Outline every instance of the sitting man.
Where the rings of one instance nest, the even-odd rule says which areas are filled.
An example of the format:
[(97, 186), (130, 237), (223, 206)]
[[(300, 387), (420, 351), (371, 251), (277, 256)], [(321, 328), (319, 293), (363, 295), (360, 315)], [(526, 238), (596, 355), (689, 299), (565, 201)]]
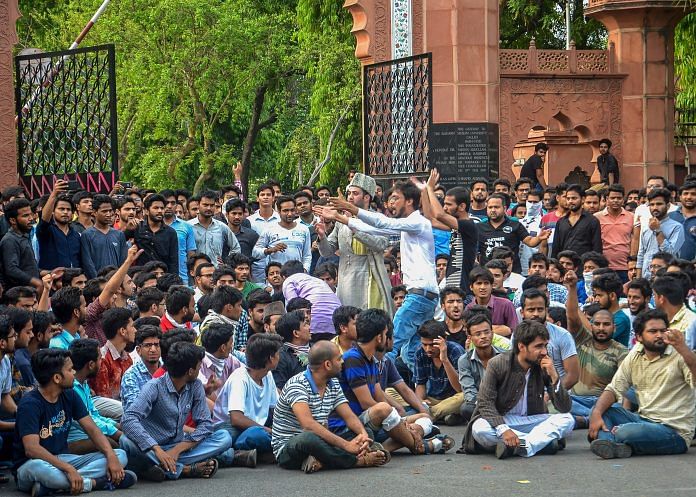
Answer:
[(440, 293), (440, 303), (445, 316), (444, 322), (447, 328), (446, 338), (449, 341), (455, 342), (465, 348), (467, 339), (464, 319), (463, 321), (465, 292), (460, 288), (456, 286), (446, 286)]
[[(101, 354), (98, 341), (91, 339), (77, 339), (71, 342), (69, 349), (75, 372), (75, 377), (73, 389), (83, 402), (92, 419), (114, 448), (117, 448), (119, 439), (122, 434), (115, 420), (100, 415), (93, 402), (91, 392), (87, 380), (95, 378), (102, 364)], [(96, 450), (95, 446), (77, 421), (73, 420), (68, 437), (69, 451), (74, 454), (87, 454)]]
[[(553, 454), (565, 446), (564, 437), (573, 432), (574, 418), (569, 412), (571, 405), (570, 397), (561, 380), (547, 349), (549, 333), (546, 327), (537, 321), (525, 320), (515, 329), (514, 349), (490, 360), (479, 389), (478, 405), (468, 426), (465, 438), (465, 448), (468, 453), (475, 453), (481, 449), (486, 450), (495, 449), (496, 457), (501, 459), (516, 455), (530, 457), (539, 452)], [(544, 397), (545, 392), (560, 414), (548, 414)]]
[(361, 310), (353, 306), (341, 306), (334, 311), (332, 318), (336, 335), (331, 341), (337, 345), (342, 354), (348, 351), (353, 345), (357, 337), (357, 333), (355, 325), (356, 320)]
[(148, 325), (140, 327), (136, 333), (135, 343), (136, 345), (135, 350), (141, 359), (135, 363), (122, 375), (120, 388), (121, 400), (124, 412), (136, 398), (145, 384), (153, 378), (153, 376), (160, 366), (160, 339), (163, 337), (159, 326)]
[(622, 283), (616, 273), (608, 273), (593, 278), (592, 286), (595, 302), (600, 304), (601, 308), (610, 312), (612, 316), (614, 325), (614, 331), (612, 339), (628, 348), (630, 337), (631, 325), (630, 318), (619, 308), (619, 300), (622, 290)]
[(102, 322), (104, 333), (107, 339), (106, 343), (101, 349), (102, 360), (101, 365), (96, 374), (90, 383), (96, 395), (120, 401), (120, 386), (122, 377), (126, 370), (132, 366), (133, 362), (130, 356), (125, 350), (127, 346), (133, 344), (135, 340), (135, 331), (131, 311), (119, 307), (106, 310), (103, 315)]
[(308, 361), (309, 345), (311, 337), (310, 328), (310, 322), (304, 311), (298, 310), (287, 313), (281, 317), (276, 326), (276, 333), (282, 337), (284, 342), (283, 346), (280, 351), (280, 359), (278, 365), (273, 371), (273, 377), (277, 388), (280, 392), (289, 379), (307, 368)]
[[(381, 466), (389, 461), (390, 453), (380, 450), (380, 445), (375, 445), (373, 451), (370, 445), (371, 435), (352, 411), (337, 379), (341, 372), (342, 354), (335, 344), (321, 340), (310, 349), (307, 370), (289, 379), (280, 395), (273, 417), (272, 442), (274, 453), (280, 467), (288, 469), (303, 469), (307, 474), (323, 469), (340, 469), (356, 467)], [(344, 420), (348, 429), (339, 436), (326, 429), (328, 417), (333, 411)]]
[(234, 370), (240, 367), (241, 363), (232, 355), (233, 349), (234, 329), (232, 325), (220, 323), (211, 323), (202, 337), (202, 342), (206, 352), (201, 367), (198, 378), (203, 384), (211, 411), (222, 387)]
[[(84, 492), (109, 488), (128, 488), (138, 480), (134, 473), (123, 469), (127, 462), (126, 453), (119, 449), (114, 449), (92, 419), (83, 402), (73, 389), (75, 376), (69, 350), (48, 348), (37, 351), (32, 357), (32, 369), (39, 386), (23, 396), (18, 406), (14, 452), (14, 464), (17, 486), (20, 491), (31, 492), (32, 497), (38, 497), (59, 491), (65, 491), (75, 495)], [(77, 420), (84, 431), (101, 453), (78, 455), (68, 453), (68, 435), (73, 420)]]
[(461, 356), (465, 354), (464, 348), (456, 342), (451, 342), (446, 339), (447, 326), (443, 322), (431, 320), (426, 322), (417, 330), (421, 341), (421, 347), (417, 350), (416, 355), (413, 382), (414, 380), (416, 394), (421, 400), (430, 406), (430, 414), (435, 422), (442, 420), (447, 425), (461, 425), (462, 419), (459, 413), (463, 398), (462, 390), (458, 377), (457, 365)]
[[(124, 413), (122, 424), (124, 435), (120, 440), (120, 445), (129, 454), (129, 466), (147, 480), (162, 482), (165, 478), (174, 480), (181, 477), (202, 478), (211, 478), (217, 471), (219, 464), (231, 465), (233, 460), (232, 439), (225, 430), (213, 431), (210, 411), (207, 405), (204, 389), (198, 378), (201, 363), (206, 354), (203, 348), (187, 342), (177, 342), (171, 346), (165, 359), (166, 373), (144, 385), (139, 395)], [(184, 432), (184, 421), (190, 412), (196, 425), (194, 432)]]
[(286, 312), (283, 302), (278, 301), (274, 301), (264, 307), (263, 322), (264, 332), (272, 334), (276, 333), (275, 328), (277, 322)]
[[(379, 376), (375, 353), (386, 351), (387, 333), (392, 319), (381, 309), (369, 309), (360, 313), (356, 321), (357, 341), (353, 348), (344, 354), (344, 361), (340, 380), (341, 386), (351, 409), (367, 427), (375, 434), (383, 429), (389, 437), (384, 443), (385, 449), (391, 452), (405, 446), (412, 454), (435, 453), (443, 453), (451, 449), (454, 444), (453, 438), (439, 435), (427, 440), (423, 440), (432, 430), (432, 422), (426, 415), (422, 415), (411, 424), (401, 418), (397, 410), (386, 401), (384, 393), (378, 380)], [(347, 428), (344, 420), (336, 415), (329, 417), (329, 428), (336, 434), (342, 434)]]
[(627, 348), (613, 339), (615, 328), (615, 322), (610, 309), (601, 309), (594, 313), (590, 322), (579, 309), (577, 286), (578, 279), (573, 270), (566, 272), (563, 282), (568, 290), (568, 298), (566, 304), (566, 311), (568, 330), (573, 336), (576, 346), (580, 368), (579, 380), (573, 387), (571, 391), (572, 408), (570, 412), (574, 415), (576, 429), (588, 427), (590, 413), (598, 398), (612, 380), (621, 362), (626, 356), (628, 352)]
[(282, 338), (277, 335), (263, 334), (253, 334), (246, 343), (246, 366), (236, 369), (229, 377), (220, 391), (214, 406), (213, 415), (218, 427), (226, 430), (230, 433), (235, 450), (252, 451), (247, 454), (250, 467), (256, 465), (257, 452), (266, 462), (272, 462), (271, 429), (272, 411), (277, 402), (278, 394), (272, 373), (279, 361), (279, 352), (283, 345)]
[(492, 287), (494, 279), (492, 273), (484, 267), (476, 266), (469, 274), (470, 288), (474, 296), (474, 300), (466, 307), (469, 308), (474, 305), (480, 305), (488, 307), (492, 315), (493, 331), (497, 334), (508, 337), (518, 324), (518, 318), (513, 305), (509, 300), (499, 297), (492, 296)]
[[(638, 343), (628, 354), (619, 367), (611, 382), (600, 396), (590, 416), (589, 437), (593, 453), (605, 459), (628, 457), (632, 455), (661, 455), (686, 453), (693, 438), (695, 428), (696, 402), (693, 391), (696, 372), (696, 356), (686, 344), (683, 334), (677, 330), (668, 329), (668, 318), (665, 312), (655, 309), (638, 314), (633, 323), (633, 329)], [(636, 414), (613, 404), (630, 389), (634, 387), (639, 406)]]
[(469, 422), (476, 407), (479, 388), (490, 359), (508, 350), (509, 347), (503, 348), (493, 345), (492, 340), (494, 336), (490, 319), (486, 314), (480, 313), (469, 317), (466, 322), (466, 326), (473, 348), (460, 356), (458, 363), (458, 373), (463, 399), (460, 410), (463, 424)]

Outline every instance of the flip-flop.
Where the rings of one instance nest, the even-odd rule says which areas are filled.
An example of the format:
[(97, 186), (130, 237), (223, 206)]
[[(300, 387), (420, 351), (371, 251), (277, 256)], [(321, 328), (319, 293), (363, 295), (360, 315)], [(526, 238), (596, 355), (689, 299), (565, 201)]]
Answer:
[(376, 451), (381, 452), (382, 452), (385, 458), (385, 463), (383, 464), (386, 464), (390, 462), (392, 457), (390, 452), (385, 449), (382, 444), (377, 442), (373, 442), (370, 447), (370, 452)]
[[(216, 473), (219, 467), (219, 462), (215, 459), (211, 459), (202, 462), (196, 463), (190, 466), (190, 471), (186, 476), (189, 478), (200, 478), (209, 479), (213, 477)], [(213, 465), (213, 469), (209, 473), (206, 471), (212, 461)]]
[(321, 468), (316, 466), (316, 464), (322, 464), (314, 456), (310, 455), (303, 461), (301, 468), (304, 473), (309, 474), (314, 473), (320, 470)]

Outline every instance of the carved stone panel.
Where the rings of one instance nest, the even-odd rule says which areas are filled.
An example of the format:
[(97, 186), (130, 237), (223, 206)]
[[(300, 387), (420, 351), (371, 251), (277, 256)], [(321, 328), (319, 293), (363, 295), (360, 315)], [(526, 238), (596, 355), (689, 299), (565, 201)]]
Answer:
[(17, 42), (16, 21), (20, 16), (17, 0), (0, 0), (0, 188), (10, 185), (17, 184), (17, 167), (14, 94), (13, 65), (13, 47)]

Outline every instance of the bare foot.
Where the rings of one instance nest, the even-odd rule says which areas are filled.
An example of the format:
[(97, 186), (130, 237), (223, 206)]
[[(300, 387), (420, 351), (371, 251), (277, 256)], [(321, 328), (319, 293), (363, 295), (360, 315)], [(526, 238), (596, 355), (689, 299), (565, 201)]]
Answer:
[(387, 463), (387, 458), (384, 452), (380, 450), (376, 451), (369, 452), (364, 455), (359, 457), (356, 466), (359, 467), (370, 467), (381, 466)]
[(307, 474), (314, 473), (322, 469), (322, 465), (320, 461), (313, 456), (309, 455), (304, 461), (302, 465), (302, 470)]

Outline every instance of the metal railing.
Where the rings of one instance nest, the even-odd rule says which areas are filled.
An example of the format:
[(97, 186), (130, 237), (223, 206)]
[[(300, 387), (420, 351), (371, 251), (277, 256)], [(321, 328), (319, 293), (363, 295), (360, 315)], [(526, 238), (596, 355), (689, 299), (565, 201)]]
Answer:
[(682, 144), (684, 143), (688, 145), (696, 145), (696, 108), (692, 108), (688, 109), (675, 109), (675, 136), (677, 143)]

